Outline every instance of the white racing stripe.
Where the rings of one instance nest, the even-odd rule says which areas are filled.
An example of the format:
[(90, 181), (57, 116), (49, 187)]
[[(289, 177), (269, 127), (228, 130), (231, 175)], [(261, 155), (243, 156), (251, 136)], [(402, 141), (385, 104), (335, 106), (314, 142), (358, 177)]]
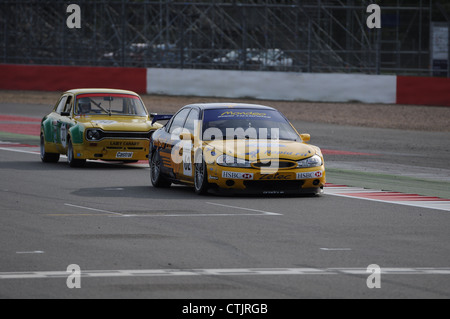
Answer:
[[(80, 275), (84, 278), (109, 277), (160, 277), (183, 276), (285, 276), (316, 275), (368, 275), (371, 273), (365, 268), (328, 268), (324, 269), (316, 268), (232, 268), (228, 269), (149, 269), (127, 270), (93, 270), (81, 271)], [(0, 272), (0, 280), (13, 279), (38, 279), (61, 278), (66, 278), (72, 274), (72, 272), (62, 271), (37, 271), (33, 272)], [(381, 268), (381, 275), (450, 275), (450, 268)]]

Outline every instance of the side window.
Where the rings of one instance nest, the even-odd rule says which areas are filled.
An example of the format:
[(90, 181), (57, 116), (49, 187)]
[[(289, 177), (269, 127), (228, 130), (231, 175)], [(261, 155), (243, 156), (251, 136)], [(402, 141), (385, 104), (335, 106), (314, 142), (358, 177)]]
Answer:
[(60, 100), (58, 105), (55, 110), (56, 113), (61, 114), (61, 112), (63, 112), (66, 105), (67, 97), (68, 96), (63, 96)]
[(196, 109), (192, 109), (187, 118), (186, 122), (184, 126), (190, 133), (194, 135), (195, 131), (195, 121), (198, 121), (199, 119), (199, 111)]
[(67, 98), (63, 112), (67, 112), (67, 113), (71, 112), (72, 102), (72, 96), (68, 96)]
[(181, 129), (183, 126), (190, 110), (191, 109), (183, 109), (177, 114), (175, 116), (172, 121), (169, 131), (169, 133), (175, 133), (173, 132), (177, 129)]

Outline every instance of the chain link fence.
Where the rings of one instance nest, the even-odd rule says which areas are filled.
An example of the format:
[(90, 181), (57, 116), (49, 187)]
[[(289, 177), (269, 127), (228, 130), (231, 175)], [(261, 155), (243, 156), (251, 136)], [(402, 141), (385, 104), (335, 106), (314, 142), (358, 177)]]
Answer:
[[(116, 0), (108, 1), (48, 1), (0, 0), (0, 63), (94, 66), (218, 69), (311, 72), (354, 72), (372, 74), (430, 75), (430, 28), (434, 8), (433, 0), (420, 0), (416, 1), (398, 0), (389, 1), (390, 5), (383, 5), (383, 1), (349, 0), (262, 0), (240, 1), (236, 0), (188, 1), (163, 0), (159, 1)], [(369, 29), (366, 24), (368, 4), (379, 2), (382, 8), (382, 29)], [(67, 5), (77, 3), (81, 9), (81, 29), (68, 29), (66, 22), (68, 18)]]

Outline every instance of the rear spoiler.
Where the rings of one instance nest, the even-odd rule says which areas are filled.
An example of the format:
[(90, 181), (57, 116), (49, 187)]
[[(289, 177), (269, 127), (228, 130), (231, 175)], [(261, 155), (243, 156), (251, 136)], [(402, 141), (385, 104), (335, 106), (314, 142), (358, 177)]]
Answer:
[(161, 113), (161, 115), (154, 113), (152, 113), (151, 116), (153, 118), (152, 121), (152, 125), (156, 122), (160, 121), (169, 120), (174, 116), (172, 115), (162, 115)]

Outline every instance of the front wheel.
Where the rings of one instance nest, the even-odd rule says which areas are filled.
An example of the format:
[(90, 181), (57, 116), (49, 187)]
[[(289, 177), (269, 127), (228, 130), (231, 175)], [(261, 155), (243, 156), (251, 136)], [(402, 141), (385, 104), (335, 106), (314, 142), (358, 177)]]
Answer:
[(44, 133), (41, 133), (40, 138), (40, 153), (41, 161), (45, 163), (56, 163), (58, 162), (60, 158), (60, 154), (58, 153), (47, 153), (45, 150), (45, 138), (43, 134)]
[(85, 165), (86, 161), (85, 159), (75, 159), (74, 154), (72, 141), (70, 140), (69, 139), (68, 146), (67, 157), (69, 166), (72, 167), (82, 167)]
[(195, 165), (194, 186), (195, 192), (200, 195), (204, 195), (207, 194), (209, 187), (210, 186), (208, 182), (207, 171), (207, 167), (202, 155), (200, 154), (196, 157)]

